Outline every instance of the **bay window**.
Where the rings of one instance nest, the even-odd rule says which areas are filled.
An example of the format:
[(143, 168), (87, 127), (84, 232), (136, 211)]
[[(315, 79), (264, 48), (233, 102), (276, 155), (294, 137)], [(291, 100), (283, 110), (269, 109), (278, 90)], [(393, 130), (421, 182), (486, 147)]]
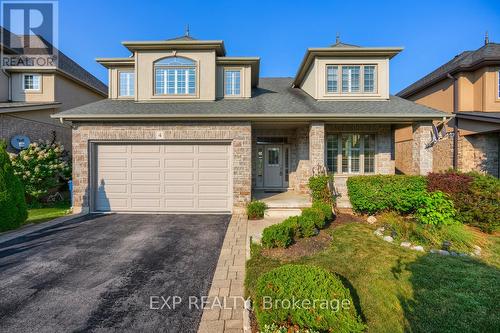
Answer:
[(195, 95), (196, 79), (196, 65), (194, 61), (186, 58), (178, 57), (171, 57), (155, 62), (155, 95)]
[(328, 171), (332, 173), (352, 174), (371, 173), (375, 173), (375, 134), (347, 133), (340, 133), (336, 134), (331, 134), (327, 135), (326, 150), (326, 160)]

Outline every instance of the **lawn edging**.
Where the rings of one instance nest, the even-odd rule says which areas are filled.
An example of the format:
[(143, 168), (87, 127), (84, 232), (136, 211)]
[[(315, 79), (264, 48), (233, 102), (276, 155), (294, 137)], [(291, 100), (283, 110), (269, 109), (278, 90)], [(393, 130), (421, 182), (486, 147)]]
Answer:
[(60, 217), (44, 222), (27, 224), (22, 227), (18, 229), (7, 231), (0, 233), (0, 243), (6, 242), (16, 238), (24, 236), (28, 234), (42, 230), (48, 227), (52, 227), (74, 219), (80, 218), (91, 214), (85, 213), (77, 213), (75, 214), (71, 214)]

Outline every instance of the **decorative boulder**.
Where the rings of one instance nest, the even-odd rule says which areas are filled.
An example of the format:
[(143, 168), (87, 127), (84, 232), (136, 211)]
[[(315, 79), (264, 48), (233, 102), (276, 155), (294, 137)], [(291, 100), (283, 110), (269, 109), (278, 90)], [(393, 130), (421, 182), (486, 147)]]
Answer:
[(394, 239), (390, 236), (385, 236), (384, 235), (383, 240), (387, 242), (391, 242), (392, 243)]
[(425, 252), (423, 247), (419, 245), (415, 246), (415, 245), (410, 247), (412, 248), (410, 249), (421, 252)]
[(367, 221), (369, 224), (373, 224), (377, 222), (377, 221), (376, 217), (371, 215), (371, 217), (370, 215), (367, 219)]
[(411, 243), (409, 242), (401, 242), (400, 246), (402, 247), (409, 248), (411, 247)]

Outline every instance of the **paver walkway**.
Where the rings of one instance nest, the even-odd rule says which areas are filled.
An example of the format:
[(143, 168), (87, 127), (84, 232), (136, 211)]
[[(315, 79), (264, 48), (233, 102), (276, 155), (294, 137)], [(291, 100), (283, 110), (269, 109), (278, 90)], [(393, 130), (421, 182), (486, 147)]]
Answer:
[(246, 254), (247, 217), (244, 215), (233, 215), (229, 224), (222, 247), (214, 275), (209, 293), (209, 300), (203, 312), (198, 331), (200, 333), (214, 333), (221, 332), (226, 333), (243, 332), (244, 300), (244, 285)]

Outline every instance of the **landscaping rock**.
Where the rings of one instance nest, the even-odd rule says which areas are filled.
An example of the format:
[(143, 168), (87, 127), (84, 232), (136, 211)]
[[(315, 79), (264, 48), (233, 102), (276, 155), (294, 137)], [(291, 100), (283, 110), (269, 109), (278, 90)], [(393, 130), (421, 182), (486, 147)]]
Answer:
[(383, 233), (385, 229), (382, 227), (379, 228), (374, 231), (374, 234), (380, 237), (383, 237)]
[(432, 249), (428, 252), (435, 254), (438, 253), (438, 250), (434, 249)]
[(473, 251), (474, 255), (479, 256), (481, 256), (481, 249), (482, 251), (481, 247), (480, 247), (476, 245), (473, 246), (474, 250)]
[(458, 253), (457, 253), (453, 251), (451, 251), (450, 254), (452, 256), (458, 256)]
[(459, 253), (459, 256), (463, 257), (467, 257), (470, 256), (466, 253)]
[(400, 246), (403, 247), (409, 248), (411, 247), (411, 243), (409, 242), (401, 242)]
[(385, 236), (384, 235), (383, 240), (387, 242), (391, 242), (392, 243), (394, 239), (390, 236)]
[(373, 224), (377, 222), (377, 220), (375, 216), (370, 216), (367, 218), (367, 222), (370, 224)]
[(449, 252), (445, 250), (438, 250), (437, 253), (441, 255), (450, 255), (450, 252)]
[(415, 245), (410, 247), (412, 248), (410, 249), (421, 252), (425, 252), (424, 248), (422, 248), (424, 247), (419, 245), (415, 246)]

